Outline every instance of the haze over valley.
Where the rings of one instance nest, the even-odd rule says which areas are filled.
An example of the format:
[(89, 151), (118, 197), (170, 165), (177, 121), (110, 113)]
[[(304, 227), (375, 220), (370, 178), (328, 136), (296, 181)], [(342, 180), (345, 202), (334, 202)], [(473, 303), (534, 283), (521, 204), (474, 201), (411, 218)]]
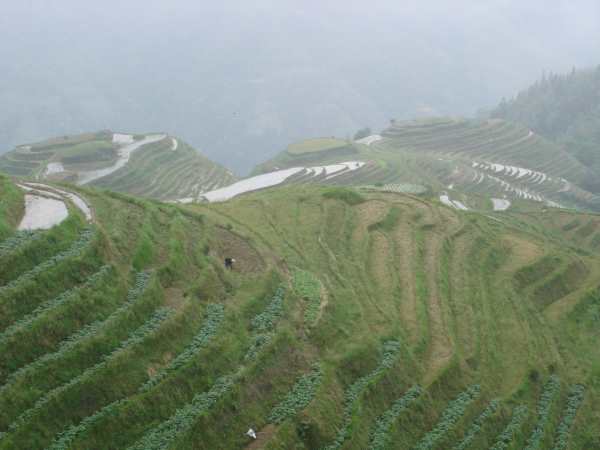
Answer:
[(347, 137), (366, 125), (377, 131), (387, 126), (389, 118), (408, 119), (418, 116), (473, 115), (481, 108), (492, 108), (504, 97), (510, 98), (546, 72), (564, 72), (597, 64), (599, 5), (592, 0), (546, 2), (492, 1), (484, 2), (427, 0), (413, 4), (405, 2), (275, 1), (271, 0), (208, 2), (143, 0), (94, 2), (28, 0), (24, 2), (5, 2), (0, 23), (3, 34), (0, 47), (4, 81), (0, 87), (0, 152), (12, 149), (15, 145), (38, 141), (49, 137), (108, 129), (127, 132), (166, 132), (180, 137), (209, 157), (241, 175), (249, 173), (252, 167), (283, 150), (290, 143), (308, 137), (332, 136)]
[(0, 450), (450, 450), (600, 450), (600, 4), (594, 1), (360, 1), (273, 0), (208, 2), (34, 0), (2, 4), (0, 51), (3, 81), (0, 85)]

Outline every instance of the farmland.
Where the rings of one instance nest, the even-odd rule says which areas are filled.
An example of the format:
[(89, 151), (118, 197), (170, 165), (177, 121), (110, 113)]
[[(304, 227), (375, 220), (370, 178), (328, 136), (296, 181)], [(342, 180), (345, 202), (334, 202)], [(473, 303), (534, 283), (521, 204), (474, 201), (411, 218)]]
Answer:
[(343, 149), (291, 154), (288, 149), (271, 160), (257, 166), (253, 173), (258, 174), (300, 166), (316, 166), (350, 160), (365, 161), (365, 167), (330, 179), (316, 179), (300, 175), (288, 178), (286, 184), (312, 183), (359, 186), (374, 189), (412, 193), (456, 194), (459, 201), (469, 209), (492, 210), (538, 206), (561, 207), (600, 210), (600, 194), (586, 190), (594, 176), (590, 169), (554, 143), (522, 126), (500, 120), (483, 120), (447, 118), (396, 121), (365, 144), (360, 141), (349, 143)]
[(235, 177), (227, 170), (209, 160), (183, 141), (161, 134), (136, 135), (113, 133), (109, 131), (62, 137), (17, 147), (0, 158), (0, 171), (15, 176), (38, 180), (63, 181), (106, 188), (115, 191), (164, 200), (171, 200), (188, 197), (195, 197), (200, 193), (220, 187), (234, 181)]
[[(408, 194), (394, 184), (377, 186), (364, 174), (366, 189), (295, 184), (248, 194), (220, 203), (178, 205), (73, 185), (58, 187), (78, 194), (93, 210), (91, 222), (76, 207), (69, 207), (69, 218), (49, 230), (17, 232), (24, 192), (0, 175), (0, 449), (51, 449), (195, 448), (424, 449), (600, 448), (598, 405), (600, 398), (598, 328), (600, 257), (593, 245), (600, 233), (600, 221), (592, 214), (551, 208), (544, 212), (513, 208), (494, 214), (448, 208), (427, 194)], [(222, 267), (225, 256), (237, 260), (231, 271)], [(256, 441), (245, 434), (249, 427), (257, 431)], [(369, 152), (388, 140), (372, 142)]]

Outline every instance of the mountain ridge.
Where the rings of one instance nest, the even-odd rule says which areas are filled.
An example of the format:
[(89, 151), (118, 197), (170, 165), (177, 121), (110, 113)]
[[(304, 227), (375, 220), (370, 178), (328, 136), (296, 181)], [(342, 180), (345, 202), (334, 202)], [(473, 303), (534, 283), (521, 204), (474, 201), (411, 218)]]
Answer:
[(0, 169), (11, 175), (41, 180), (64, 181), (79, 184), (87, 184), (142, 196), (166, 200), (189, 196), (227, 184), (235, 179), (232, 173), (202, 155), (183, 141), (165, 133), (143, 134), (126, 134), (105, 130), (100, 132), (54, 138), (31, 144), (21, 145), (0, 158)]

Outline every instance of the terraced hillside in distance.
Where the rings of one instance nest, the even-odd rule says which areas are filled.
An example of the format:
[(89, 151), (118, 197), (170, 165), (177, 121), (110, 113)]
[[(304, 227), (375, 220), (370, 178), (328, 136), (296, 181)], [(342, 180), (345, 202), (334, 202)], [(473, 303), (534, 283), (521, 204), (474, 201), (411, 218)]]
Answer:
[[(502, 211), (511, 208), (542, 206), (600, 210), (600, 196), (583, 188), (594, 175), (575, 158), (553, 143), (522, 126), (496, 119), (483, 121), (452, 118), (436, 118), (394, 123), (379, 135), (374, 135), (333, 148), (325, 145), (317, 151), (302, 152), (286, 150), (271, 160), (257, 167), (252, 174), (263, 178), (244, 180), (244, 189), (237, 189), (236, 194), (276, 184), (304, 183), (361, 186), (373, 189), (414, 193), (427, 191), (433, 193), (444, 203), (459, 208)], [(349, 162), (360, 163), (360, 170), (327, 171), (321, 168)], [(221, 199), (222, 195), (203, 195), (209, 201)], [(263, 183), (268, 178), (272, 183)]]
[[(47, 183), (20, 187), (0, 175), (0, 449), (414, 449), (600, 449), (600, 325), (600, 220), (594, 215), (550, 208), (544, 212), (506, 210), (502, 215), (458, 210), (426, 198), (394, 192), (300, 185), (271, 189), (216, 203), (176, 205), (85, 187)], [(28, 194), (55, 200), (60, 191), (69, 215), (49, 229), (21, 229)], [(89, 218), (68, 193), (80, 198), (92, 211)], [(233, 270), (223, 268), (224, 258), (234, 258)], [(246, 433), (255, 429), (257, 440)]]
[(102, 132), (60, 137), (29, 145), (22, 145), (0, 157), (0, 171), (13, 176), (38, 180), (63, 181), (84, 185), (92, 185), (144, 197), (166, 200), (197, 196), (202, 193), (228, 184), (236, 180), (232, 173), (208, 159), (180, 139), (159, 133), (142, 135), (125, 134), (102, 130)]

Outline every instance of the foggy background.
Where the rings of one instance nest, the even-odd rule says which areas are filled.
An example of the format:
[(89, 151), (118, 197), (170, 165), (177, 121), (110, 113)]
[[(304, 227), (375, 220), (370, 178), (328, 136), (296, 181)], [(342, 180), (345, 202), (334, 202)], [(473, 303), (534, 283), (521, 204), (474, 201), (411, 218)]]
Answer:
[(137, 132), (165, 131), (183, 138), (211, 158), (244, 175), (254, 165), (284, 149), (289, 142), (311, 136), (349, 136), (365, 125), (379, 131), (390, 119), (429, 115), (474, 115), (479, 108), (489, 108), (527, 86), (545, 71), (560, 72), (600, 64), (600, 3), (596, 0), (527, 0), (445, 1), (259, 0), (221, 1), (92, 0), (0, 1), (0, 152), (10, 150), (14, 145), (51, 136), (106, 129)]

